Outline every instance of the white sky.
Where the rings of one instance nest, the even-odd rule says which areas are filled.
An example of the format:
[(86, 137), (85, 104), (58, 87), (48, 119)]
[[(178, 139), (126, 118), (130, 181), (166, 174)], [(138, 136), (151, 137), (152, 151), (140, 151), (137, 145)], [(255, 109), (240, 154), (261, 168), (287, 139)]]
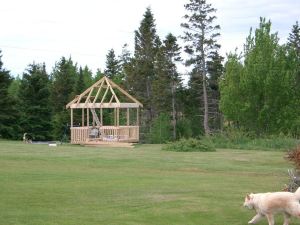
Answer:
[[(185, 21), (182, 17), (186, 14), (184, 6), (190, 0), (109, 0), (103, 1), (97, 0), (0, 0), (0, 47), (2, 51), (4, 67), (11, 71), (12, 75), (22, 74), (27, 66), (33, 62), (39, 63), (46, 62), (47, 71), (51, 71), (56, 62), (63, 56), (70, 57), (81, 66), (87, 65), (95, 73), (97, 68), (104, 70), (107, 51), (113, 48), (118, 56), (121, 52), (121, 48), (126, 42), (129, 46), (129, 50), (133, 51), (134, 35), (134, 30), (137, 30), (143, 17), (146, 7), (150, 6), (154, 15), (158, 35), (163, 39), (170, 32), (177, 36), (182, 35), (183, 31), (179, 24)], [(271, 19), (274, 32), (278, 31), (281, 41), (285, 42), (288, 35), (296, 21), (300, 21), (300, 0), (207, 0), (217, 11), (216, 16), (218, 17), (216, 24), (221, 25), (221, 36), (219, 41), (222, 46), (221, 50), (222, 56), (238, 47), (241, 50), (249, 31), (250, 27), (256, 28), (259, 22), (259, 17), (262, 16)]]

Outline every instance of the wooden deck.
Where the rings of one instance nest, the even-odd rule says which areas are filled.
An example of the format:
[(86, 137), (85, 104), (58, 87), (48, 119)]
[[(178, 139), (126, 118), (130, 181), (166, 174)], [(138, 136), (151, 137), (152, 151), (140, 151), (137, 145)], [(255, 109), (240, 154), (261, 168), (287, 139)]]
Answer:
[[(85, 126), (87, 127), (71, 127), (71, 143), (74, 144), (87, 144), (90, 142), (109, 142), (115, 142), (134, 143), (139, 141), (139, 126), (113, 126), (89, 127)], [(98, 136), (94, 137), (96, 136), (91, 135), (91, 131), (93, 128), (97, 128), (100, 132)]]

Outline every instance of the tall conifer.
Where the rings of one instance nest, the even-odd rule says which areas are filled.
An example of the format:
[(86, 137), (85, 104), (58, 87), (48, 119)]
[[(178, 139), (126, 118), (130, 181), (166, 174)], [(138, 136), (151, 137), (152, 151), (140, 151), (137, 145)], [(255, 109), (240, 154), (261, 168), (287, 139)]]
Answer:
[(203, 124), (204, 130), (206, 135), (210, 134), (209, 119), (208, 97), (207, 90), (207, 80), (208, 74), (207, 63), (211, 54), (220, 48), (220, 44), (218, 46), (216, 38), (220, 35), (217, 31), (220, 29), (220, 25), (214, 25), (215, 18), (217, 17), (212, 14), (216, 12), (216, 9), (212, 8), (211, 5), (206, 3), (206, 0), (190, 0), (190, 2), (185, 5), (185, 9), (189, 12), (183, 17), (188, 21), (181, 24), (183, 28), (185, 28), (183, 39), (186, 43), (185, 50), (190, 56), (189, 60), (187, 60), (187, 65), (194, 65), (194, 72), (199, 75), (197, 76), (202, 78), (202, 85), (203, 99), (204, 109)]

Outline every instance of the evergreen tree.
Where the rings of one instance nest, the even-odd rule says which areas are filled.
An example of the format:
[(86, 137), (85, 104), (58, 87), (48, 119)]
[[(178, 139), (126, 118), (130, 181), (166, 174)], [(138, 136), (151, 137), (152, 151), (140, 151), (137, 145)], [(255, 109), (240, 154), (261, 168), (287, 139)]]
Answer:
[(98, 68), (96, 72), (96, 75), (95, 75), (93, 83), (94, 83), (100, 80), (104, 75), (104, 73)]
[(171, 110), (173, 130), (173, 139), (176, 139), (177, 115), (177, 97), (176, 93), (177, 93), (179, 88), (182, 86), (181, 79), (177, 70), (177, 63), (182, 61), (181, 57), (180, 56), (180, 51), (181, 49), (177, 43), (177, 38), (170, 33), (166, 37), (166, 38), (163, 43), (164, 43), (163, 47), (162, 47), (164, 54), (166, 58), (166, 69), (165, 67), (166, 72), (167, 82), (164, 88), (168, 90), (169, 94), (168, 92), (167, 96), (170, 97), (165, 99), (168, 100)]
[(294, 24), (291, 33), (289, 34), (288, 41), (288, 46), (295, 51), (296, 56), (299, 60), (300, 58), (300, 28), (298, 22), (297, 20), (295, 26)]
[(104, 72), (107, 77), (120, 84), (123, 80), (124, 78), (122, 73), (122, 69), (120, 61), (118, 60), (113, 49), (111, 49), (106, 56), (106, 68), (104, 71)]
[(119, 55), (119, 60), (121, 67), (121, 76), (123, 79), (123, 85), (126, 85), (127, 77), (131, 72), (132, 66), (131, 61), (132, 63), (132, 57), (130, 51), (128, 49), (128, 45), (126, 44), (124, 44), (122, 48), (122, 51), (120, 57)]
[[(86, 89), (90, 87), (92, 84), (93, 86), (94, 81), (93, 77), (92, 72), (88, 67), (87, 64), (82, 71), (83, 75), (84, 89)], [(81, 93), (76, 93), (78, 94), (82, 93), (80, 92)]]
[(21, 83), (21, 80), (19, 76), (18, 76), (14, 78), (11, 83), (9, 87), (8, 91), (11, 96), (16, 99), (18, 98), (18, 95)]
[(74, 95), (78, 95), (82, 93), (87, 87), (87, 86), (84, 80), (84, 73), (82, 69), (82, 67), (80, 67), (79, 70), (78, 78), (77, 78), (74, 91)]
[(141, 133), (149, 132), (150, 125), (155, 115), (154, 107), (153, 102), (153, 93), (152, 86), (155, 79), (155, 71), (154, 64), (160, 42), (158, 36), (156, 35), (155, 20), (150, 8), (147, 8), (142, 21), (139, 28), (135, 33), (135, 47), (134, 56), (130, 63), (130, 68), (127, 68), (128, 73), (126, 83), (127, 89), (143, 103), (144, 107), (144, 113), (142, 116), (142, 120), (145, 124), (142, 125), (142, 129), (146, 129)]
[(216, 130), (220, 130), (221, 128), (222, 122), (222, 118), (221, 114), (219, 110), (219, 102), (220, 98), (219, 85), (219, 79), (222, 75), (224, 70), (222, 62), (224, 58), (220, 55), (219, 55), (218, 51), (214, 51), (216, 52), (212, 52), (210, 59), (207, 63), (208, 83), (208, 95), (209, 117), (209, 122), (210, 128)]
[(1, 59), (2, 58), (1, 51), (0, 49), (0, 138), (17, 138), (21, 135), (18, 134), (19, 130), (18, 123), (18, 112), (16, 108), (16, 102), (14, 98), (9, 94), (9, 87), (13, 80), (13, 79), (10, 75), (9, 71), (4, 68), (3, 67), (3, 63)]
[(74, 95), (74, 91), (77, 75), (77, 66), (73, 62), (71, 58), (67, 59), (64, 57), (62, 57), (59, 62), (57, 62), (52, 73), (52, 80), (51, 97), (51, 101), (53, 112), (53, 122), (54, 138), (58, 139), (61, 138), (64, 133), (69, 130), (67, 127), (70, 123), (70, 117), (69, 113), (66, 109), (66, 104), (75, 97)]
[(50, 98), (49, 81), (49, 77), (47, 73), (46, 74), (45, 64), (36, 64), (34, 63), (29, 65), (25, 72), (21, 81), (19, 93), (20, 104), (21, 114), (21, 121), (22, 129), (23, 133), (27, 133), (31, 135), (34, 140), (47, 140), (51, 139), (52, 130), (51, 127), (51, 115)]
[(217, 43), (216, 38), (220, 35), (217, 31), (221, 26), (213, 24), (216, 17), (211, 15), (217, 10), (213, 8), (212, 9), (211, 4), (206, 4), (206, 0), (190, 0), (190, 3), (186, 4), (185, 9), (190, 13), (183, 16), (188, 22), (180, 24), (185, 30), (183, 39), (187, 44), (185, 47), (185, 51), (190, 55), (190, 59), (187, 61), (187, 65), (193, 65), (196, 72), (198, 76), (202, 78), (202, 85), (203, 97), (204, 109), (203, 124), (204, 130), (206, 135), (210, 134), (209, 121), (208, 101), (207, 88), (207, 79), (208, 75), (207, 70), (207, 62), (213, 53), (221, 47)]

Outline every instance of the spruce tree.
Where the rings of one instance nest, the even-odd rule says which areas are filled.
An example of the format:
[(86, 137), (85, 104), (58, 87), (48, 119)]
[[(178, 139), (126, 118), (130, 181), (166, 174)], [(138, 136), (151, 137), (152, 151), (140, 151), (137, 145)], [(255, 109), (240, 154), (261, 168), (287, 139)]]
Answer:
[(57, 62), (53, 70), (52, 75), (51, 99), (51, 103), (53, 111), (53, 130), (54, 138), (59, 139), (64, 135), (64, 133), (69, 131), (68, 126), (70, 123), (70, 113), (66, 109), (66, 104), (75, 97), (74, 91), (77, 75), (77, 66), (73, 62), (71, 58), (67, 59), (64, 57), (62, 57), (59, 62)]
[(288, 46), (295, 51), (296, 56), (300, 61), (300, 28), (297, 20), (295, 26), (294, 24), (291, 33), (289, 34), (288, 41)]
[(19, 132), (18, 119), (19, 115), (17, 110), (16, 107), (16, 101), (9, 93), (9, 87), (13, 80), (13, 79), (10, 75), (9, 71), (4, 68), (3, 69), (3, 65), (1, 51), (0, 49), (0, 138), (17, 138), (20, 136)]
[(107, 55), (106, 56), (106, 68), (104, 71), (104, 72), (106, 76), (114, 81), (119, 84), (123, 81), (124, 78), (122, 73), (122, 69), (121, 65), (120, 60), (118, 60), (113, 49), (110, 49)]
[(143, 103), (144, 107), (144, 114), (142, 115), (143, 119), (142, 120), (145, 124), (142, 125), (142, 129), (146, 129), (142, 133), (149, 132), (150, 125), (155, 115), (155, 112), (153, 102), (153, 88), (152, 86), (155, 79), (155, 71), (154, 64), (159, 46), (160, 41), (156, 33), (156, 27), (154, 17), (150, 8), (147, 8), (140, 25), (139, 29), (135, 31), (135, 47), (133, 59), (131, 60), (130, 67), (126, 70), (130, 71), (127, 75), (126, 83), (127, 89)]
[(171, 114), (172, 116), (173, 138), (175, 141), (176, 137), (177, 115), (177, 95), (178, 89), (182, 87), (181, 79), (177, 70), (177, 63), (182, 61), (181, 57), (180, 56), (181, 46), (180, 48), (177, 42), (177, 38), (170, 33), (166, 36), (166, 38), (163, 42), (163, 51), (164, 51), (167, 63), (166, 68), (168, 82), (165, 88), (169, 90), (170, 96)]
[(36, 64), (34, 63), (29, 65), (25, 72), (23, 73), (23, 77), (21, 81), (19, 92), (20, 106), (21, 112), (21, 124), (23, 133), (27, 133), (31, 135), (34, 140), (50, 140), (52, 136), (51, 117), (50, 95), (49, 84), (50, 86), (49, 77), (47, 73), (46, 74), (45, 64)]
[(184, 17), (188, 22), (180, 24), (185, 30), (184, 34), (183, 39), (186, 43), (185, 50), (190, 56), (189, 60), (187, 60), (187, 65), (194, 65), (194, 70), (198, 76), (202, 78), (202, 85), (203, 99), (204, 109), (203, 124), (204, 130), (206, 135), (210, 135), (209, 120), (208, 97), (207, 90), (207, 79), (208, 75), (207, 68), (207, 63), (212, 54), (221, 47), (217, 43), (216, 38), (220, 35), (217, 31), (220, 29), (220, 25), (214, 25), (214, 22), (217, 16), (211, 15), (216, 12), (216, 9), (212, 8), (211, 5), (206, 3), (206, 0), (191, 0), (188, 4), (185, 5), (185, 9), (189, 12)]
[[(82, 70), (83, 75), (84, 89), (85, 89), (89, 88), (92, 84), (93, 86), (94, 81), (92, 71), (88, 68), (87, 64)], [(78, 94), (82, 93), (80, 92), (81, 93), (76, 93)]]

